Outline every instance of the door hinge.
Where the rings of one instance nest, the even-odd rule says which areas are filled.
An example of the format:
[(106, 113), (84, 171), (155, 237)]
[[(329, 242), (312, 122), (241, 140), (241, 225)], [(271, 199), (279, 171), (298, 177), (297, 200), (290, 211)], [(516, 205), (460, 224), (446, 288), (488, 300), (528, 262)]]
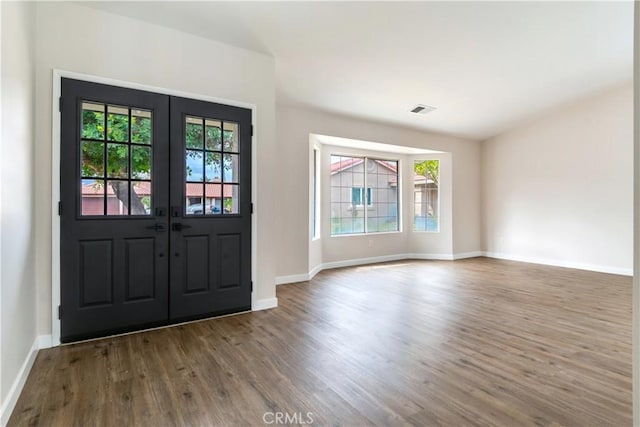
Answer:
[(61, 97), (59, 97), (59, 112), (62, 112), (63, 108), (63, 98)]
[(254, 128), (252, 124), (251, 126), (251, 136), (255, 135), (254, 134)]
[(59, 305), (58, 308), (58, 319), (61, 320), (62, 312), (61, 305)]
[(250, 203), (250, 214), (253, 214), (254, 212), (254, 207), (253, 203)]
[(250, 282), (251, 290), (253, 293), (253, 281)]
[(58, 203), (58, 215), (60, 216), (62, 213), (62, 203), (60, 200)]

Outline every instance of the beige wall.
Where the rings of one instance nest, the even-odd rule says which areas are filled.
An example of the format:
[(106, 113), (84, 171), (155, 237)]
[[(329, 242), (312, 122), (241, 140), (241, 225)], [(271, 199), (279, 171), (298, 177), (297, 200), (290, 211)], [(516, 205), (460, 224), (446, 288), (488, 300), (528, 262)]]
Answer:
[(581, 267), (623, 272), (631, 270), (632, 263), (633, 209), (633, 97), (631, 84), (626, 84), (560, 109), (555, 110), (515, 130), (483, 142), (482, 147), (482, 181), (483, 185), (482, 222), (484, 250), (502, 256)]
[(9, 391), (16, 380), (36, 338), (35, 282), (34, 271), (34, 197), (33, 193), (34, 175), (33, 163), (34, 125), (34, 3), (2, 2), (1, 60), (1, 96), (2, 112), (1, 116), (0, 177), (0, 343), (0, 404), (4, 405), (0, 424), (4, 425), (9, 413), (4, 411)]
[[(328, 238), (327, 212), (323, 213), (323, 237), (319, 240), (310, 242), (309, 205), (311, 162), (309, 134), (325, 135), (449, 152), (451, 157), (452, 213), (452, 238), (441, 244), (449, 247), (447, 254), (480, 251), (480, 225), (478, 212), (480, 208), (480, 143), (471, 140), (436, 134), (294, 107), (278, 105), (276, 117), (277, 125), (277, 139), (282, 153), (278, 181), (281, 186), (279, 224), (280, 253), (278, 257), (277, 275), (281, 277), (306, 274), (321, 263), (405, 253), (411, 249), (406, 233), (372, 236), (359, 236)], [(438, 238), (421, 232), (422, 242), (433, 242)], [(330, 154), (325, 145), (321, 150), (326, 163)], [(328, 202), (328, 193), (323, 189), (322, 205), (326, 206)], [(427, 249), (440, 252), (443, 246), (439, 245)], [(418, 243), (413, 247), (420, 248), (427, 246)], [(370, 248), (368, 238), (374, 240)]]
[(254, 156), (257, 161), (257, 200), (254, 200), (257, 220), (257, 280), (254, 284), (255, 298), (267, 300), (275, 297), (275, 252), (272, 245), (276, 238), (275, 230), (277, 186), (272, 185), (278, 158), (274, 136), (275, 128), (275, 104), (274, 61), (270, 57), (172, 30), (74, 4), (56, 3), (38, 3), (37, 13), (36, 114), (37, 119), (35, 167), (37, 171), (35, 187), (36, 197), (36, 246), (38, 297), (37, 307), (39, 332), (44, 335), (51, 332), (51, 244), (52, 222), (51, 216), (52, 110), (52, 69), (59, 69), (202, 95), (232, 100), (257, 105), (257, 149)]

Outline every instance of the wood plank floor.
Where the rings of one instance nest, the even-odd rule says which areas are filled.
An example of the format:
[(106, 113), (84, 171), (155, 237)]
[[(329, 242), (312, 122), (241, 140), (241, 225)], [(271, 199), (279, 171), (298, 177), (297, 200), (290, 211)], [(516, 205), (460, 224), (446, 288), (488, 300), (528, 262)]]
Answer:
[(405, 261), (321, 272), (312, 282), (278, 286), (279, 308), (41, 351), (8, 425), (12, 426), (35, 425), (71, 426), (260, 425), (275, 421), (275, 412), (289, 413), (288, 421), (318, 425), (449, 425), (518, 426), (522, 425), (623, 426), (632, 424), (631, 389), (631, 278), (612, 275), (481, 258), (457, 261)]

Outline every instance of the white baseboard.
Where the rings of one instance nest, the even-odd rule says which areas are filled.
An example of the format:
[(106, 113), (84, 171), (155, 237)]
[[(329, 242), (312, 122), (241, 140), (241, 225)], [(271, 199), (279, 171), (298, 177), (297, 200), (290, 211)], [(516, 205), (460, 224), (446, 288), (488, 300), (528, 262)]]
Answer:
[(308, 274), (309, 278), (308, 280), (310, 280), (314, 278), (317, 274), (323, 270), (323, 268), (322, 264), (318, 264), (320, 265), (317, 265), (313, 268), (311, 270)]
[(262, 299), (254, 301), (252, 305), (252, 311), (257, 311), (269, 309), (274, 308), (278, 306), (278, 302), (277, 298), (273, 297), (275, 298)]
[(416, 253), (410, 253), (406, 255), (407, 259), (430, 260), (454, 260), (454, 254), (438, 254)]
[(324, 263), (316, 266), (308, 273), (294, 275), (280, 276), (276, 277), (276, 285), (304, 282), (310, 280), (321, 271), (329, 269), (339, 268), (353, 266), (370, 264), (407, 259), (407, 254), (397, 254), (392, 255), (348, 260)]
[(384, 256), (330, 262), (317, 265), (308, 273), (276, 277), (276, 285), (302, 282), (310, 280), (321, 271), (330, 269), (408, 259), (431, 260), (458, 260), (483, 256), (491, 258), (510, 260), (522, 262), (579, 269), (605, 273), (632, 276), (633, 272), (633, 268), (623, 268), (555, 260), (522, 256), (500, 253), (477, 251), (452, 254), (440, 254), (418, 253), (397, 254)]
[(310, 280), (310, 275), (309, 273), (306, 273), (302, 274), (282, 276), (276, 277), (276, 285), (286, 284), (291, 283), (295, 283), (302, 282)]
[(481, 251), (476, 251), (472, 252), (460, 253), (454, 254), (453, 259), (455, 260), (479, 257), (483, 256), (483, 252)]
[(38, 349), (44, 349), (53, 347), (52, 339), (52, 335), (41, 335), (37, 337), (38, 343)]
[(410, 259), (433, 260), (453, 260), (476, 257), (483, 256), (480, 250), (475, 252), (471, 252), (455, 254), (431, 254), (419, 253), (397, 254), (383, 256), (355, 259), (325, 263), (315, 266), (309, 273), (305, 273), (293, 275), (281, 276), (276, 277), (276, 285), (302, 282), (311, 280), (321, 271), (330, 269), (370, 264)]
[(633, 268), (628, 268), (614, 267), (568, 261), (540, 258), (493, 252), (483, 252), (482, 255), (486, 257), (500, 259), (529, 263), (553, 266), (569, 268), (620, 275), (633, 276)]
[(332, 269), (346, 267), (362, 265), (378, 263), (394, 261), (400, 260), (407, 259), (407, 254), (396, 254), (392, 255), (389, 255), (373, 257), (330, 262), (322, 264), (322, 270)]
[(0, 408), (0, 426), (6, 426), (18, 400), (36, 358), (39, 349), (47, 348), (51, 347), (51, 335), (42, 335), (36, 337), (20, 369), (17, 374), (11, 387), (7, 395)]

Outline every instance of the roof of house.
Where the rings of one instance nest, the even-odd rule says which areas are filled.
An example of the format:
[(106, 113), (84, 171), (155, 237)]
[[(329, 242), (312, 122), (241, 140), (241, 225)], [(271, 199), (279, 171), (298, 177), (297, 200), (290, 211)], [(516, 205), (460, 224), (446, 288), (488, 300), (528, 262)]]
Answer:
[[(352, 158), (348, 157), (337, 162), (331, 163), (331, 175), (341, 172), (360, 164), (365, 160), (362, 158)], [(394, 161), (387, 161), (383, 160), (371, 159), (380, 165), (388, 169), (394, 173), (397, 173), (397, 163)]]
[(331, 163), (331, 175), (338, 173), (357, 165), (363, 162), (363, 158), (346, 158), (337, 162)]

